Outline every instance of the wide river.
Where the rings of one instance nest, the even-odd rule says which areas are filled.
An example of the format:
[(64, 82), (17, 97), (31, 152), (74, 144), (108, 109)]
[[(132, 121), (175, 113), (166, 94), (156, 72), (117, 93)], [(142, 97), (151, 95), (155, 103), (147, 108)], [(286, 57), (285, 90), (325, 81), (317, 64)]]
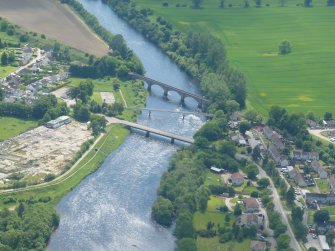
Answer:
[[(161, 176), (167, 169), (171, 156), (178, 150), (178, 145), (171, 145), (168, 140), (162, 140), (155, 137), (146, 138), (133, 132), (126, 140), (117, 151), (110, 154), (98, 171), (88, 177), (79, 185), (62, 199), (57, 208), (61, 216), (60, 226), (52, 236), (47, 251), (65, 251), (69, 250), (80, 251), (92, 250), (121, 251), (135, 250), (156, 251), (172, 251), (175, 246), (175, 240), (172, 234), (172, 230), (161, 227), (154, 223), (151, 218), (151, 206), (155, 199)], [(105, 5), (99, 1), (94, 0), (80, 0), (86, 9), (97, 17), (101, 24), (114, 34), (122, 34), (127, 42), (128, 46), (138, 55), (146, 70), (146, 76), (165, 82), (190, 92), (198, 93), (196, 85), (163, 53), (140, 34), (131, 28)], [(187, 115), (183, 121), (181, 114), (153, 112), (150, 119), (145, 111), (138, 119), (139, 123), (183, 135), (193, 135), (204, 122), (203, 118), (193, 115)], [(195, 109), (196, 103), (192, 100), (186, 99), (187, 109), (179, 105), (179, 96), (175, 93), (169, 93), (169, 102), (162, 99), (163, 90), (154, 85), (151, 95), (147, 98), (147, 107), (179, 111)]]

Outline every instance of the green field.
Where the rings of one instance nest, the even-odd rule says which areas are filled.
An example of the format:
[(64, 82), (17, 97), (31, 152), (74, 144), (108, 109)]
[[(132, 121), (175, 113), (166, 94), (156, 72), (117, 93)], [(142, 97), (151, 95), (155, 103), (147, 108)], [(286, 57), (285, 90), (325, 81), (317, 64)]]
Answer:
[[(248, 80), (248, 105), (266, 114), (270, 106), (276, 104), (286, 107), (290, 111), (297, 111), (302, 112), (313, 111), (321, 115), (326, 111), (335, 112), (335, 100), (334, 96), (335, 84), (335, 48), (333, 44), (335, 33), (333, 27), (335, 23), (334, 7), (325, 7), (326, 1), (313, 1), (314, 8), (297, 7), (296, 4), (304, 1), (286, 1), (286, 7), (279, 7), (279, 1), (270, 0), (262, 1), (263, 7), (259, 8), (254, 7), (255, 1), (249, 1), (251, 8), (241, 8), (243, 1), (225, 0), (226, 8), (220, 9), (218, 0), (205, 0), (201, 9), (189, 8), (191, 1), (169, 0), (136, 0), (137, 6), (153, 9), (155, 17), (160, 16), (172, 23), (175, 28), (184, 31), (189, 30), (203, 32), (208, 31), (222, 39), (226, 46), (230, 62), (244, 73)], [(278, 55), (278, 44), (285, 39), (289, 40), (294, 48), (290, 55)], [(189, 7), (176, 7), (176, 4), (187, 4)], [(162, 2), (169, 2), (169, 7), (163, 7)], [(227, 7), (231, 2), (233, 7)]]
[(326, 179), (314, 179), (319, 189), (320, 193), (330, 193), (330, 189), (328, 180)]
[(13, 137), (30, 129), (37, 126), (37, 121), (22, 120), (14, 118), (4, 117), (0, 117), (0, 141), (2, 141)]

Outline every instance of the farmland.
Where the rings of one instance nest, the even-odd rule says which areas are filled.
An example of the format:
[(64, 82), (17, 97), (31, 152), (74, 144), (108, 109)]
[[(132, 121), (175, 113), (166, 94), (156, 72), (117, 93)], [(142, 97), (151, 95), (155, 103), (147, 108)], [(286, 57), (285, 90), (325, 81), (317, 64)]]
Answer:
[[(313, 111), (320, 115), (327, 111), (335, 112), (334, 108), (335, 103), (334, 94), (328, 90), (334, 90), (335, 71), (333, 71), (335, 64), (335, 49), (333, 45), (335, 34), (332, 27), (335, 22), (334, 8), (325, 6), (325, 2), (313, 1), (314, 7), (308, 9), (297, 5), (298, 1), (286, 2), (285, 7), (279, 7), (279, 1), (262, 1), (263, 6), (259, 8), (254, 7), (254, 1), (249, 1), (250, 8), (242, 8), (242, 1), (237, 2), (226, 0), (224, 9), (219, 8), (219, 1), (213, 0), (203, 1), (202, 9), (194, 9), (190, 8), (191, 1), (184, 1), (174, 0), (166, 1), (169, 7), (163, 7), (163, 1), (147, 0), (140, 0), (136, 3), (140, 8), (144, 7), (153, 9), (155, 17), (160, 16), (172, 23), (174, 27), (182, 31), (197, 31), (204, 32), (208, 31), (222, 39), (226, 46), (229, 59), (233, 66), (239, 69), (246, 75), (248, 82), (248, 105), (266, 114), (270, 106), (275, 104), (283, 106), (290, 111), (304, 112)], [(289, 40), (293, 46), (292, 53), (286, 55), (278, 55), (278, 44), (285, 39)], [(176, 4), (186, 4), (188, 7), (176, 7)], [(233, 7), (228, 7), (230, 3)]]
[(0, 16), (7, 18), (11, 22), (20, 26), (27, 30), (44, 34), (63, 43), (91, 54), (98, 56), (104, 56), (108, 51), (108, 46), (104, 43), (93, 33), (89, 29), (82, 21), (67, 8), (59, 3), (58, 1), (46, 0), (2, 0), (0, 3)]

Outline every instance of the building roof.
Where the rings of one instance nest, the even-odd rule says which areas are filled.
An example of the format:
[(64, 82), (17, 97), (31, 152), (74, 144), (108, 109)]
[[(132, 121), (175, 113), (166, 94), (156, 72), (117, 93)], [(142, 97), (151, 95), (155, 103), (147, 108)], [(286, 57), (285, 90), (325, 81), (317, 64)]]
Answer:
[(320, 245), (323, 251), (324, 250), (330, 250), (330, 248), (327, 242), (326, 241), (326, 236), (324, 235), (320, 235), (318, 236), (320, 244)]
[(231, 174), (231, 178), (232, 180), (239, 179), (244, 179), (244, 178), (242, 174), (238, 172), (234, 172), (236, 173)]
[(245, 198), (243, 201), (247, 208), (259, 208), (259, 204), (257, 200), (254, 198)]

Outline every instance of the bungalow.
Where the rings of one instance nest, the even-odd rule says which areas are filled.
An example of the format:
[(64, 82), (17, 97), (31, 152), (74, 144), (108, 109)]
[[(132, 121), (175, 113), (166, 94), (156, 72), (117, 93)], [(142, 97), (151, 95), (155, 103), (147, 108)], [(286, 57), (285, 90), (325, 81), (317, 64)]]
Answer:
[(257, 230), (261, 230), (262, 231), (264, 227), (264, 215), (260, 214), (256, 214), (250, 213), (252, 214), (243, 214), (239, 217), (237, 219), (236, 224), (240, 225), (242, 227), (248, 227), (252, 225), (255, 225), (257, 228)]
[(276, 164), (282, 167), (286, 167), (289, 164), (287, 159), (279, 153), (278, 149), (273, 145), (271, 144), (268, 150), (269, 153), (274, 160)]
[(243, 202), (245, 206), (245, 211), (246, 213), (250, 213), (254, 212), (259, 211), (259, 205), (258, 201), (254, 198), (245, 198), (243, 201)]
[(315, 152), (308, 152), (296, 151), (292, 151), (290, 155), (292, 159), (297, 160), (301, 160), (305, 161), (309, 160), (311, 161), (315, 160), (319, 160), (319, 153)]
[(306, 198), (306, 204), (311, 204), (315, 203), (315, 202), (319, 204), (330, 205), (335, 205), (335, 194), (328, 194), (310, 193), (306, 193), (305, 200)]
[(317, 160), (313, 160), (311, 164), (311, 166), (316, 173), (318, 174), (321, 179), (326, 179), (328, 178), (328, 174), (327, 173)]
[(266, 249), (266, 242), (256, 241), (252, 240), (250, 243), (250, 250), (253, 251), (265, 251)]
[(236, 173), (231, 174), (231, 178), (230, 178), (232, 182), (233, 185), (238, 186), (242, 185), (244, 182), (244, 178), (242, 174), (238, 172), (234, 172)]
[(300, 187), (306, 187), (307, 185), (304, 179), (300, 173), (295, 170), (293, 170), (288, 173), (290, 178), (294, 180), (296, 184)]

